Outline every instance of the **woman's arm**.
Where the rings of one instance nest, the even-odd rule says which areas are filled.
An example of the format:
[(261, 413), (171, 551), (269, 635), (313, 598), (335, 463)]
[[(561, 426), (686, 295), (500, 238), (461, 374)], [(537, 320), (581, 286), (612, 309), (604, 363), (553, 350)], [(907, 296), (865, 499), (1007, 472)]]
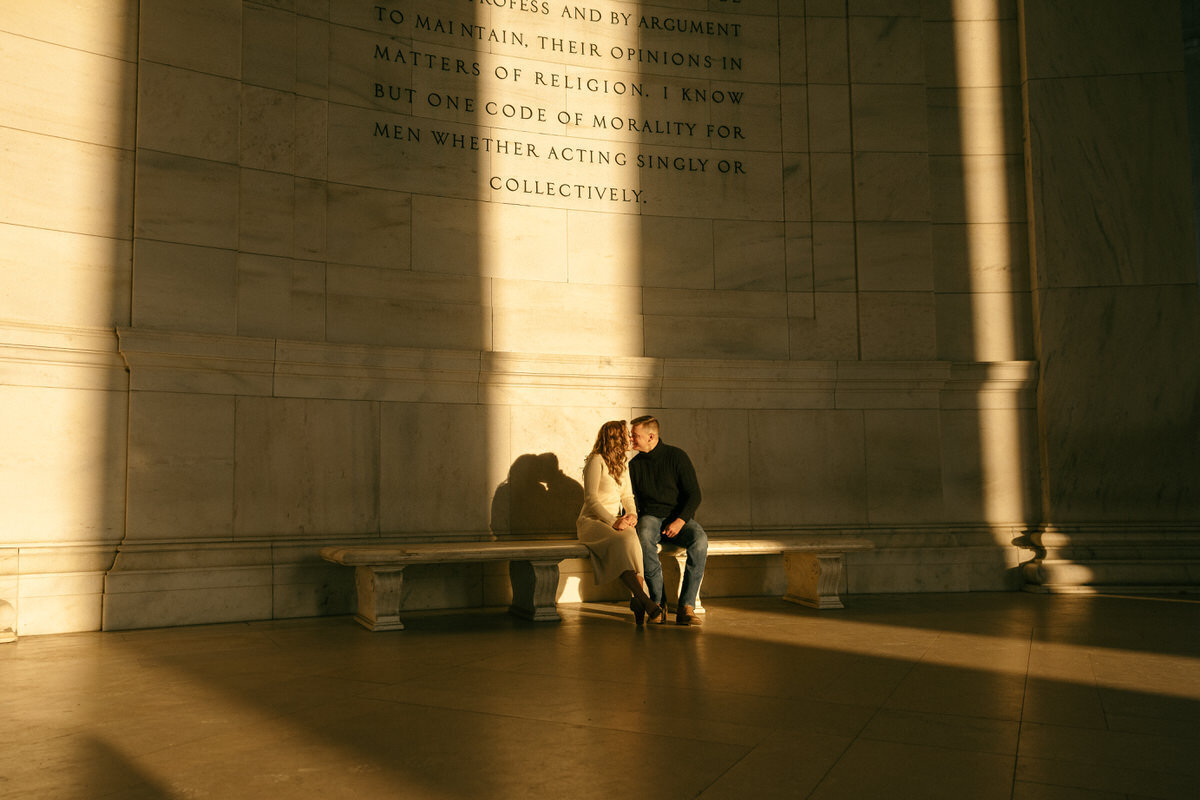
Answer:
[(605, 474), (605, 465), (601, 457), (592, 454), (586, 462), (583, 473), (584, 481), (584, 514), (601, 520), (611, 526), (616, 520), (616, 516), (610, 509), (605, 507), (600, 498), (600, 485)]
[(635, 497), (629, 484), (628, 479), (628, 473), (626, 473), (626, 481), (622, 486), (622, 499), (621, 497), (622, 508), (626, 522), (626, 527), (634, 527), (637, 523), (637, 514)]

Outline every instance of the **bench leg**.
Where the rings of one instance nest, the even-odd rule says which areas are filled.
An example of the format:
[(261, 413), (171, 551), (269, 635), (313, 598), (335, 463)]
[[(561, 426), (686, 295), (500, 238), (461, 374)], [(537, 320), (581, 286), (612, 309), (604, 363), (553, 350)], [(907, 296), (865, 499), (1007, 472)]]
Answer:
[(841, 553), (784, 553), (784, 564), (787, 580), (787, 593), (783, 598), (788, 601), (819, 609), (844, 608), (838, 594), (843, 572), (843, 561)]
[(538, 621), (555, 621), (560, 619), (556, 606), (556, 598), (559, 580), (559, 560), (521, 561), (509, 561), (510, 579), (513, 597), (509, 612), (522, 618)]
[(403, 630), (404, 626), (398, 617), (401, 601), (402, 578), (404, 566), (388, 567), (356, 566), (355, 571), (355, 580), (357, 592), (357, 611), (354, 618), (362, 625), (372, 631)]

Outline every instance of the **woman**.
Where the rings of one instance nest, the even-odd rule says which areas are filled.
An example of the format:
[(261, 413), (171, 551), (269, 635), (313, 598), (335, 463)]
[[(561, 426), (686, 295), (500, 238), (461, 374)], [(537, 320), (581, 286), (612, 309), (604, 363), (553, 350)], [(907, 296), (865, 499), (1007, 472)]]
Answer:
[(643, 561), (641, 545), (636, 532), (637, 519), (632, 491), (627, 479), (626, 453), (629, 448), (629, 438), (625, 420), (607, 422), (602, 425), (583, 469), (584, 485), (584, 502), (577, 521), (577, 537), (590, 551), (596, 585), (619, 579), (634, 595), (629, 604), (637, 624), (641, 625), (648, 613), (652, 622), (657, 622), (666, 613), (647, 594), (643, 578)]

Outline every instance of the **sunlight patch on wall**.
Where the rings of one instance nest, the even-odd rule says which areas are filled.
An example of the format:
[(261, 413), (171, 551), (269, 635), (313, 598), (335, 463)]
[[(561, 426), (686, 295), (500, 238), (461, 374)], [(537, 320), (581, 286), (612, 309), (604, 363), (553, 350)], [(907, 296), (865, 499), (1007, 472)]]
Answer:
[[(596, 55), (638, 46), (637, 28), (610, 22), (615, 10), (595, 20), (596, 11), (567, 5), (548, 14), (523, 15), (519, 21), (481, 7), (475, 18), (479, 25), (513, 24), (529, 44), (519, 56), (478, 53), (481, 74), (476, 89), (487, 125), (479, 130), (493, 141), (492, 151), (477, 156), (478, 270), (485, 305), (480, 402), (485, 405), (489, 485), (508, 489), (492, 499), (492, 536), (529, 536), (532, 529), (544, 529), (540, 535), (572, 535), (580, 500), (570, 490), (578, 489), (580, 458), (601, 420), (628, 414), (627, 410), (583, 409), (581, 405), (601, 407), (613, 402), (605, 392), (580, 392), (580, 385), (597, 381), (595, 358), (643, 356), (641, 234), (640, 180), (635, 165), (640, 146), (637, 133), (626, 128), (627, 121), (641, 116), (638, 69)], [(521, 465), (544, 462), (554, 483), (540, 502)], [(584, 594), (579, 577), (567, 576), (562, 601), (579, 602)], [(620, 129), (594, 124), (597, 118), (622, 121)]]
[[(606, 86), (632, 87), (640, 83), (637, 73), (577, 66), (559, 51), (538, 46), (532, 59), (497, 58), (480, 53), (479, 95), (490, 127), (480, 130), (492, 140), (492, 152), (480, 153), (478, 161), (479, 273), (491, 308), (490, 349), (499, 352), (621, 356), (642, 356), (641, 325), (635, 321), (641, 310), (640, 205), (629, 200), (641, 189), (635, 164), (638, 151), (637, 134), (596, 128), (591, 122), (598, 114), (608, 119), (630, 120), (643, 116), (632, 88), (604, 92)], [(578, 22), (549, 20), (529, 25), (527, 35), (540, 42), (561, 41), (573, 47), (572, 36), (580, 36)], [(636, 45), (634, 28), (607, 26), (603, 48)], [(580, 90), (580, 83), (601, 91)]]
[[(955, 39), (962, 159), (964, 215), (971, 294), (975, 361), (986, 362), (1012, 361), (1018, 358), (1011, 271), (1013, 254), (1008, 231), (1012, 189), (1008, 183), (1005, 117), (1013, 111), (1006, 107), (1002, 61), (1001, 16), (997, 1), (955, 0)], [(1021, 425), (1016, 407), (989, 408), (980, 402), (980, 457), (985, 521), (992, 523), (1016, 523), (1024, 519)]]
[(3, 353), (0, 409), (8, 423), (0, 434), (6, 449), (0, 496), (7, 513), (0, 537), (0, 627), (27, 634), (93, 630), (99, 627), (103, 572), (122, 533), (125, 465), (125, 375), (116, 352), (112, 325), (127, 322), (131, 247), (137, 12), (135, 3), (16, 3), (0, 23), (0, 70), (5, 76), (5, 120), (0, 129), (0, 148), (7, 156), (0, 171), (6, 202), (0, 202), (0, 335)]
[[(995, 167), (994, 159), (1001, 159), (1007, 151), (1005, 116), (1007, 110), (1003, 89), (1000, 22), (993, 19), (978, 21), (980, 3), (973, 0), (955, 0), (956, 17), (969, 6), (975, 18), (968, 24), (956, 23), (955, 40), (958, 77), (961, 139), (963, 146), (963, 186), (965, 221), (969, 227), (1009, 223), (1010, 190), (1005, 169)], [(1016, 359), (1013, 315), (1011, 308), (1011, 279), (1007, 269), (988, 269), (992, 265), (1011, 264), (1011, 246), (1006, 236), (986, 236), (969, 229), (967, 239), (975, 334), (975, 357), (977, 361), (998, 361)], [(991, 0), (993, 15), (999, 16), (995, 0)]]

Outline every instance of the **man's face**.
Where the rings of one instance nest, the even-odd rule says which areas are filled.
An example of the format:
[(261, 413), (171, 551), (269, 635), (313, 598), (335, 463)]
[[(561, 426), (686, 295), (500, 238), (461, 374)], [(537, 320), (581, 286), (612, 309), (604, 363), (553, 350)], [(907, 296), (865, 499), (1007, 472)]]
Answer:
[(634, 450), (640, 452), (647, 452), (654, 448), (657, 438), (655, 433), (641, 426), (636, 426), (631, 429), (631, 443)]

